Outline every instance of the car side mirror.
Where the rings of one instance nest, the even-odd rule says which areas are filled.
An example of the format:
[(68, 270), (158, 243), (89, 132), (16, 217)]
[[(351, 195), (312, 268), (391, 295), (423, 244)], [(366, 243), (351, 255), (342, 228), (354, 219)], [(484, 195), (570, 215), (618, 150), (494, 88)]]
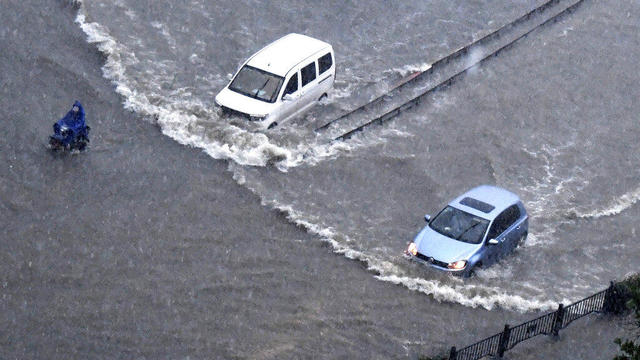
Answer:
[(233, 74), (229, 73), (228, 73), (226, 77), (228, 81), (231, 81), (233, 78)]
[(490, 239), (488, 242), (489, 245), (495, 245), (499, 244), (498, 240), (494, 239)]
[(428, 223), (429, 222), (431, 218), (429, 214), (426, 214), (424, 217), (426, 222)]
[(292, 101), (294, 100), (294, 96), (291, 94), (287, 94), (283, 96), (283, 101)]

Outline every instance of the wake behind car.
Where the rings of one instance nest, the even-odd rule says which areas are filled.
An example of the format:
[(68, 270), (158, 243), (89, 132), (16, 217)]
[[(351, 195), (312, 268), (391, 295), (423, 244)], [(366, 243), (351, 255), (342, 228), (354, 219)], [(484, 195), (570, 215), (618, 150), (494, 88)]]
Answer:
[(325, 96), (333, 86), (335, 75), (334, 53), (331, 44), (304, 35), (292, 33), (281, 38), (270, 44), (249, 58), (241, 67), (227, 86), (216, 96), (215, 101), (224, 111), (238, 115), (253, 121), (258, 121), (266, 128), (270, 128), (304, 112)]
[(490, 266), (510, 252), (521, 242), (525, 240), (528, 232), (528, 216), (524, 207), (517, 195), (499, 187), (483, 185), (469, 191), (452, 201), (432, 219), (429, 215), (425, 215), (427, 225), (408, 246), (407, 253), (412, 259), (440, 270), (447, 271), (468, 277), (475, 268)]

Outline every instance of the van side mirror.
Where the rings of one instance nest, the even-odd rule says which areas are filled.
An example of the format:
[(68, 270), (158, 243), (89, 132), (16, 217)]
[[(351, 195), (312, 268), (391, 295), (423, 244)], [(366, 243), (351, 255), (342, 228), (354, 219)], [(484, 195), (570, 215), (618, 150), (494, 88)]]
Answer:
[(228, 81), (231, 81), (233, 78), (233, 74), (229, 73), (228, 72), (227, 76), (226, 76)]
[(489, 245), (497, 245), (499, 243), (498, 240), (494, 239), (490, 239), (488, 242)]
[(283, 101), (293, 101), (294, 99), (293, 95), (291, 94), (285, 94), (283, 97)]
[(424, 217), (426, 222), (428, 223), (430, 220), (431, 219), (430, 215), (426, 214)]

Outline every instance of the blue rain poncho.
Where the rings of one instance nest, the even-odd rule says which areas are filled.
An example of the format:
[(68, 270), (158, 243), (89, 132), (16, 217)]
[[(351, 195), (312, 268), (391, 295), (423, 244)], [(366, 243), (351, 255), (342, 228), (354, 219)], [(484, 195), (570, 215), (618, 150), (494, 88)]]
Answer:
[[(80, 102), (76, 100), (74, 103), (72, 108), (64, 117), (57, 121), (56, 126), (57, 124), (59, 128), (65, 126), (72, 130), (75, 134), (82, 130), (85, 126), (85, 113), (83, 108)], [(78, 111), (74, 111), (73, 107), (78, 107)], [(55, 127), (54, 125), (54, 130), (56, 130)]]

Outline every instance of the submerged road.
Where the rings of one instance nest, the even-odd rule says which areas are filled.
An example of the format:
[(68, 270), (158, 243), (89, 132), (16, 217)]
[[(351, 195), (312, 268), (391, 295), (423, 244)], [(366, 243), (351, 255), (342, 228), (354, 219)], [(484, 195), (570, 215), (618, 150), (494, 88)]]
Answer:
[[(123, 109), (121, 100), (100, 70), (105, 60), (74, 22), (76, 10), (68, 1), (7, 0), (0, 3), (0, 85), (0, 117), (5, 133), (0, 143), (0, 359), (164, 358), (221, 359), (368, 359), (413, 358), (445, 351), (449, 346), (470, 344), (501, 329), (504, 322), (519, 323), (536, 315), (495, 309), (490, 311), (437, 300), (422, 293), (376, 279), (361, 263), (336, 254), (318, 237), (291, 223), (285, 214), (262, 205), (262, 199), (232, 178), (229, 161), (213, 159), (199, 149), (183, 146), (163, 135), (148, 119)], [(588, 318), (569, 328), (556, 343), (542, 339), (515, 349), (509, 356), (536, 358), (535, 347), (541, 346), (544, 356), (563, 358), (599, 359), (616, 351), (611, 340), (622, 332), (616, 323), (606, 318)], [(76, 155), (50, 153), (45, 147), (52, 123), (67, 111), (74, 99), (82, 100), (92, 132), (90, 150)]]

